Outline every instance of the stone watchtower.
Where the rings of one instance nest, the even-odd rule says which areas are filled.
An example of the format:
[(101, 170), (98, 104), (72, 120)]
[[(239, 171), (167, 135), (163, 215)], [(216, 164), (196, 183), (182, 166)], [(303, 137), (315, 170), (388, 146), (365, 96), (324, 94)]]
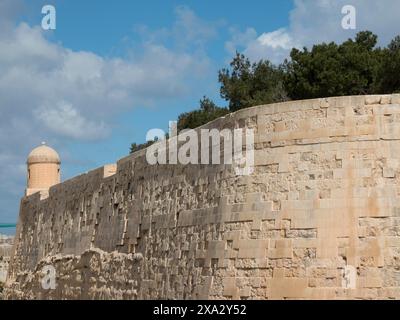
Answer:
[(26, 197), (34, 193), (42, 191), (47, 191), (52, 186), (60, 183), (60, 166), (61, 162), (58, 153), (53, 149), (45, 145), (44, 141), (42, 145), (34, 149), (29, 155), (27, 161), (27, 182)]

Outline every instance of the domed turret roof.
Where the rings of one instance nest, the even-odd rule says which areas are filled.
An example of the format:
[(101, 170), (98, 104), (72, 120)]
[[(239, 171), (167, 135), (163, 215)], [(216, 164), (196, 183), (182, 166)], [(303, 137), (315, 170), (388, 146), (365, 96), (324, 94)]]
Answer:
[(42, 143), (42, 145), (36, 148), (29, 154), (27, 162), (28, 164), (39, 163), (53, 163), (60, 164), (60, 158), (57, 152), (53, 149)]

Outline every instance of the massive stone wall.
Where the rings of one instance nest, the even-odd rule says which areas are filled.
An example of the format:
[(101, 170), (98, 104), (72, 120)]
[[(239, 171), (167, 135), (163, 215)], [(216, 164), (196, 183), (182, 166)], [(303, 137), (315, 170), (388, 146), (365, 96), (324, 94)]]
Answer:
[[(206, 128), (253, 128), (255, 132), (255, 172), (249, 176), (236, 176), (231, 165), (148, 165), (142, 151), (119, 161), (116, 165), (98, 169), (51, 188), (48, 196), (37, 194), (22, 199), (14, 253), (8, 279), (7, 298), (120, 299), (331, 299), (400, 298), (400, 95), (344, 97), (298, 101), (261, 106), (239, 111), (208, 124)], [(56, 270), (56, 290), (45, 290), (41, 285), (43, 266), (52, 265)]]

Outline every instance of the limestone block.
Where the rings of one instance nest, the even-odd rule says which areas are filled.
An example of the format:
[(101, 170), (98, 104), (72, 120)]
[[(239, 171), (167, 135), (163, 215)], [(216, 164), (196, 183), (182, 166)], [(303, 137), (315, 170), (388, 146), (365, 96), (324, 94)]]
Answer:
[(268, 258), (272, 259), (291, 258), (293, 257), (293, 252), (292, 248), (270, 248), (268, 251)]
[(237, 297), (239, 294), (239, 290), (236, 285), (236, 278), (232, 277), (228, 277), (223, 279), (223, 289), (224, 287), (223, 295), (226, 296), (233, 297)]
[(286, 130), (285, 121), (278, 121), (280, 122), (275, 122), (275, 124), (274, 122), (275, 132), (281, 132)]
[(398, 237), (386, 237), (385, 240), (385, 247), (400, 247), (400, 238)]
[(317, 240), (315, 239), (295, 239), (293, 243), (293, 248), (316, 248), (317, 244)]
[(275, 244), (275, 248), (292, 248), (293, 242), (293, 240), (291, 239), (278, 239), (274, 241)]
[(279, 165), (278, 172), (281, 173), (285, 172), (289, 172), (290, 168), (289, 162), (287, 158), (285, 158), (280, 160)]
[(308, 286), (308, 279), (304, 278), (275, 278), (275, 276), (272, 280), (267, 280), (267, 296), (271, 299), (295, 298), (299, 298), (304, 296), (308, 296), (309, 289)]
[(365, 104), (368, 105), (376, 104), (380, 104), (381, 100), (382, 97), (378, 95), (373, 95), (369, 96), (366, 96), (365, 99)]
[(394, 104), (400, 104), (400, 94), (393, 94), (391, 97), (391, 103)]
[[(400, 107), (397, 105), (385, 105), (381, 106), (378, 106), (374, 107), (374, 114), (379, 115), (388, 116), (398, 114), (400, 113)], [(381, 118), (381, 120), (384, 120), (384, 118)]]
[(386, 178), (395, 178), (396, 176), (395, 170), (392, 168), (383, 168), (383, 177)]
[(224, 240), (227, 241), (229, 247), (229, 243), (231, 242), (231, 248), (234, 249), (239, 249), (240, 243), (239, 238), (240, 240), (240, 231), (229, 231), (225, 233)]
[(262, 258), (266, 257), (266, 255), (268, 248), (269, 244), (269, 240), (256, 240), (251, 239), (247, 240), (240, 240), (239, 243), (239, 248), (238, 257), (239, 259), (244, 258)]
[(383, 283), (381, 278), (375, 277), (358, 277), (357, 280), (357, 287), (362, 288), (381, 288)]
[(260, 219), (255, 219), (255, 221), (254, 219), (251, 227), (251, 230), (256, 231), (261, 231), (262, 227), (262, 220)]
[(392, 99), (393, 98), (389, 95), (385, 95), (387, 96), (382, 96), (381, 98), (381, 102), (379, 102), (383, 105), (390, 104)]

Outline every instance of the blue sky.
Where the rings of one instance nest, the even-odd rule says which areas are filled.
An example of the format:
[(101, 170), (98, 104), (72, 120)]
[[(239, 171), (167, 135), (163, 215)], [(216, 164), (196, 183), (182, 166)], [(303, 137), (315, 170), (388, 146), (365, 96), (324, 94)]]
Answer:
[[(30, 150), (45, 140), (61, 154), (63, 179), (67, 179), (85, 171), (113, 162), (128, 154), (130, 142), (144, 142), (147, 130), (154, 128), (167, 128), (169, 120), (175, 120), (180, 113), (197, 108), (200, 97), (207, 95), (223, 107), (227, 103), (220, 99), (216, 72), (227, 65), (236, 50), (243, 52), (254, 61), (263, 58), (278, 63), (287, 57), (292, 47), (308, 46), (323, 41), (341, 41), (353, 36), (357, 31), (369, 29), (378, 34), (384, 45), (398, 33), (398, 16), (400, 2), (396, 0), (373, 1), (365, 0), (332, 1), (328, 0), (279, 0), (217, 1), (201, 0), (179, 1), (175, 0), (119, 1), (70, 0), (47, 1), (0, 0), (0, 109), (3, 116), (0, 122), (0, 176), (9, 178), (0, 181), (0, 222), (13, 222), (17, 220), (19, 201), (25, 187), (25, 159)], [(341, 7), (346, 4), (353, 4), (357, 10), (357, 30), (344, 30), (341, 26)], [(40, 28), (42, 18), (41, 9), (47, 3), (56, 7), (57, 28), (53, 31), (45, 31)]]

